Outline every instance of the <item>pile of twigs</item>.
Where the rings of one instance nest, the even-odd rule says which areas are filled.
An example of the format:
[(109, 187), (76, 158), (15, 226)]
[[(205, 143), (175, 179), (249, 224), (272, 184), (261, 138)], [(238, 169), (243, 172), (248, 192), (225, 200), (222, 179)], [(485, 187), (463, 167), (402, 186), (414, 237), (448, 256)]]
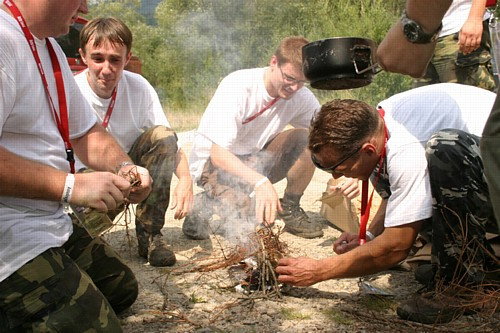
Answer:
[(272, 228), (265, 226), (261, 226), (254, 232), (248, 236), (248, 242), (243, 246), (236, 246), (227, 253), (222, 248), (222, 257), (210, 257), (193, 260), (187, 265), (181, 266), (170, 273), (179, 274), (197, 272), (211, 272), (219, 269), (236, 267), (243, 269), (245, 277), (239, 282), (244, 290), (248, 292), (253, 291), (261, 291), (265, 293), (275, 292), (280, 297), (280, 287), (275, 270), (278, 260), (289, 253), (286, 243), (278, 240), (283, 231), (280, 227), (275, 232)]

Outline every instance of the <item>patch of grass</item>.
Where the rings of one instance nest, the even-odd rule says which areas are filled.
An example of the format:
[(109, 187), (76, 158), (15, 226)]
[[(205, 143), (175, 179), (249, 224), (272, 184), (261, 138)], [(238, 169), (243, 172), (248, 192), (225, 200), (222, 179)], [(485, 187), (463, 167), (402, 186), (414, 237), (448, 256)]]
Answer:
[(353, 324), (353, 319), (349, 316), (341, 311), (333, 308), (328, 309), (324, 310), (321, 312), (330, 320), (338, 324), (347, 326)]
[(281, 308), (280, 311), (283, 318), (287, 320), (308, 320), (312, 317), (308, 314), (304, 314), (297, 310), (292, 308)]
[(394, 308), (395, 304), (394, 300), (386, 298), (379, 297), (373, 296), (367, 295), (369, 296), (363, 297), (360, 299), (359, 303), (371, 311), (382, 312), (384, 312), (393, 308)]
[(172, 110), (166, 109), (165, 112), (168, 120), (174, 131), (178, 132), (182, 132), (192, 130), (197, 128), (198, 126), (204, 111), (204, 109), (200, 111), (196, 110), (197, 111), (177, 110)]
[(203, 298), (199, 296), (196, 295), (194, 291), (190, 296), (189, 300), (190, 302), (195, 304), (198, 303), (206, 303), (207, 301)]

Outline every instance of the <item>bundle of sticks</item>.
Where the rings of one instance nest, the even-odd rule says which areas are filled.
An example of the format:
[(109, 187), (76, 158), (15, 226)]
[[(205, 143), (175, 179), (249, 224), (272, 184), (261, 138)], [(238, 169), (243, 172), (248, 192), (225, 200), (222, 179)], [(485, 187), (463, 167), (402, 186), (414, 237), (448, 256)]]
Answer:
[(244, 273), (239, 275), (241, 278), (239, 282), (242, 289), (246, 292), (260, 291), (264, 293), (268, 293), (275, 292), (279, 297), (281, 287), (278, 281), (278, 277), (275, 270), (279, 259), (289, 254), (287, 244), (278, 239), (283, 232), (283, 227), (258, 226), (257, 230), (248, 236), (248, 242), (243, 246), (239, 245), (234, 247), (227, 254), (223, 249), (221, 257), (213, 257), (197, 259), (192, 266), (184, 270), (180, 266), (181, 272), (177, 271), (177, 273), (197, 272), (209, 272), (224, 268), (228, 268), (233, 271), (239, 270)]

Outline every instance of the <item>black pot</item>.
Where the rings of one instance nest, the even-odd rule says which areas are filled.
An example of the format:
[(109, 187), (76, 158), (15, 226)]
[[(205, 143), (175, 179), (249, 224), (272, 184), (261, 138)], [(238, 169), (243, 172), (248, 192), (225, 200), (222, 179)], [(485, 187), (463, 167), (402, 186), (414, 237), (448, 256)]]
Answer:
[(302, 49), (303, 67), (304, 75), (310, 82), (312, 87), (318, 89), (330, 90), (351, 89), (365, 86), (372, 82), (373, 75), (377, 73), (376, 50), (376, 45), (374, 41), (365, 38), (347, 37), (336, 37), (315, 41), (304, 45)]

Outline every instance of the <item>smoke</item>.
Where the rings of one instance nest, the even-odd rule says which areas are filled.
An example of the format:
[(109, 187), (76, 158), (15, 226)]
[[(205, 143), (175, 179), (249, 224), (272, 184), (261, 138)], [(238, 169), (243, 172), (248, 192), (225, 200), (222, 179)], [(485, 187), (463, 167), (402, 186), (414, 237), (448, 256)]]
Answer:
[[(203, 217), (209, 221), (209, 230), (215, 234), (223, 236), (227, 241), (250, 250), (250, 243), (249, 236), (253, 233), (260, 224), (255, 215), (255, 197), (250, 197), (250, 194), (254, 189), (245, 182), (238, 179), (233, 175), (217, 170), (207, 176), (208, 181), (204, 187), (206, 192), (202, 200), (198, 200), (195, 209), (205, 213)], [(251, 168), (264, 175), (269, 176), (271, 170), (278, 161), (278, 154), (267, 151), (261, 151), (256, 154), (243, 159), (244, 163)], [(214, 193), (220, 194), (214, 199)], [(216, 182), (216, 188), (211, 186)], [(198, 228), (204, 227), (199, 224)]]

